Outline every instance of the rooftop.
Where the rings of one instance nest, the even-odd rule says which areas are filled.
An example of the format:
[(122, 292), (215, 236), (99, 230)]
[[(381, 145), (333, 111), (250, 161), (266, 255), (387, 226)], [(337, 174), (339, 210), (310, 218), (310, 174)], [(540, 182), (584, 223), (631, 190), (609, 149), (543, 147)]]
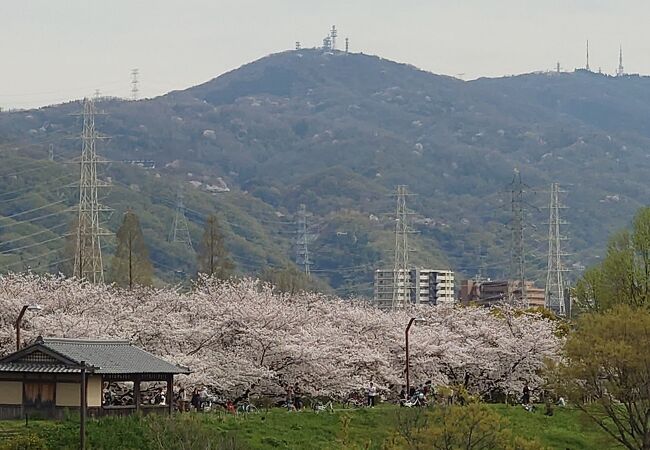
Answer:
[(129, 341), (119, 340), (88, 340), (39, 337), (34, 343), (27, 347), (0, 359), (0, 371), (23, 372), (79, 372), (82, 362), (91, 367), (94, 373), (105, 374), (135, 374), (139, 373), (160, 374), (188, 374), (190, 369), (172, 364), (133, 345)]

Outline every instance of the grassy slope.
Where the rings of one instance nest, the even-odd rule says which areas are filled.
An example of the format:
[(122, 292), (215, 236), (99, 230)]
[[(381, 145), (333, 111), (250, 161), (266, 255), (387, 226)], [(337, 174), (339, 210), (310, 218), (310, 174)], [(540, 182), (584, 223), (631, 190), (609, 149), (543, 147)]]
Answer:
[[(236, 436), (238, 442), (247, 448), (258, 449), (278, 448), (291, 449), (329, 449), (342, 448), (341, 441), (343, 437), (342, 424), (346, 415), (349, 419), (347, 447), (364, 448), (369, 441), (372, 449), (378, 449), (394, 428), (398, 408), (385, 406), (370, 410), (355, 410), (318, 415), (311, 412), (291, 413), (278, 409), (253, 415), (234, 417), (212, 414), (199, 415), (193, 426), (208, 429), (213, 436)], [(619, 448), (609, 440), (592, 424), (584, 420), (578, 411), (567, 409), (558, 409), (553, 417), (546, 417), (540, 411), (530, 414), (520, 408), (494, 404), (493, 408), (508, 419), (515, 434), (535, 439), (552, 449), (612, 449)], [(146, 420), (136, 418), (93, 420), (89, 425), (89, 445), (93, 448), (136, 448), (147, 449)], [(78, 438), (78, 425), (71, 421), (60, 423), (40, 421), (31, 421), (30, 428), (34, 432), (46, 438), (51, 448), (74, 448)], [(0, 445), (4, 433), (8, 431), (21, 432), (25, 430), (23, 422), (0, 422)], [(187, 430), (190, 425), (182, 425), (178, 428)]]

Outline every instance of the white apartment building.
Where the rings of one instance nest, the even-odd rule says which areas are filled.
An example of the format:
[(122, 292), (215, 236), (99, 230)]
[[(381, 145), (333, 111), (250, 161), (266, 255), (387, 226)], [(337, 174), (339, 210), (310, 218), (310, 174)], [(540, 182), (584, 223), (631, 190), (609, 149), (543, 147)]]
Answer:
[[(393, 270), (376, 269), (375, 273), (374, 290), (374, 299), (375, 305), (382, 309), (401, 308), (408, 304), (423, 304), (434, 305), (455, 303), (455, 293), (454, 272), (450, 270), (439, 270), (414, 268), (404, 272), (399, 273), (396, 278)], [(397, 282), (395, 303), (393, 306), (393, 285)]]

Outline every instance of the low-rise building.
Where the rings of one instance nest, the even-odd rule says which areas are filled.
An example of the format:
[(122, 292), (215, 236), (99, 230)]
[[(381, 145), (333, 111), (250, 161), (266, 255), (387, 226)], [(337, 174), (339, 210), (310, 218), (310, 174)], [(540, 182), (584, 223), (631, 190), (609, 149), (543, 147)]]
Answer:
[[(450, 270), (441, 270), (414, 268), (404, 272), (400, 272), (396, 278), (394, 270), (379, 269), (375, 271), (374, 294), (375, 305), (382, 309), (399, 308), (411, 304), (425, 304), (429, 305), (450, 304), (455, 303), (455, 293), (454, 272)], [(393, 305), (394, 286), (396, 286), (395, 295), (395, 304)]]
[[(498, 281), (469, 279), (461, 281), (460, 292), (460, 301), (464, 304), (472, 304), (484, 306), (490, 306), (499, 303), (506, 303), (513, 302), (522, 298), (521, 283), (519, 280), (496, 280)], [(524, 288), (525, 301), (529, 307), (545, 307), (545, 296), (544, 289), (536, 287), (532, 281), (525, 281)]]

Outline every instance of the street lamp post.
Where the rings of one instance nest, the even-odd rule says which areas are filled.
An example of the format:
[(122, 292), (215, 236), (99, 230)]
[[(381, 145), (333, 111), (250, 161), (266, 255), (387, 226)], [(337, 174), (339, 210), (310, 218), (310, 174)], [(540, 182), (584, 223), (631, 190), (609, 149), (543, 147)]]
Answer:
[(26, 311), (39, 311), (43, 308), (36, 304), (31, 304), (29, 305), (24, 305), (21, 310), (15, 323), (16, 335), (16, 348), (18, 352), (20, 349), (20, 335), (21, 323)]
[(419, 322), (417, 323), (425, 322), (425, 318), (418, 318), (413, 317), (409, 321), (405, 331), (405, 339), (406, 361), (406, 367), (405, 371), (406, 379), (406, 393), (408, 397), (410, 394), (410, 376), (409, 369), (410, 365), (409, 358), (409, 331), (411, 327), (414, 322)]

